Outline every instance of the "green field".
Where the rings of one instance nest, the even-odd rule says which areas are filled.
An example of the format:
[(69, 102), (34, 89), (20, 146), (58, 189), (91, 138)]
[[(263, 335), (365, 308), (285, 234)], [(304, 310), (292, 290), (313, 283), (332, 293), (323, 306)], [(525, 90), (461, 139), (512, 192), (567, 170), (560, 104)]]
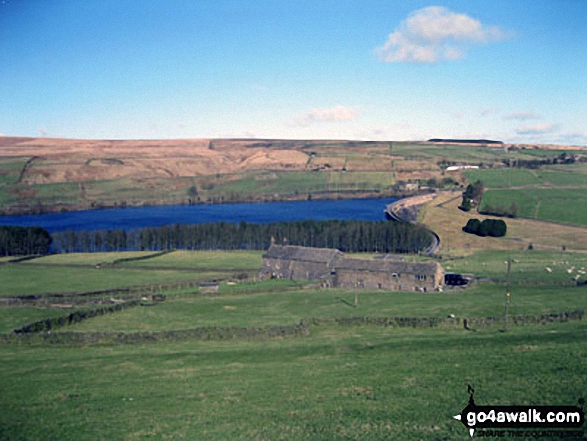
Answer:
[(587, 391), (587, 350), (585, 344), (587, 327), (581, 322), (554, 325), (521, 327), (504, 334), (491, 330), (473, 333), (462, 330), (390, 330), (368, 327), (315, 327), (310, 338), (261, 341), (193, 342), (92, 347), (0, 345), (1, 408), (0, 437), (13, 440), (49, 439), (70, 440), (119, 439), (275, 440), (421, 439), (468, 440), (466, 429), (451, 418), (467, 405), (467, 384), (473, 385), (477, 404), (575, 404)]
[[(309, 321), (309, 336), (250, 340), (176, 341), (172, 337), (163, 342), (126, 344), (46, 343), (43, 338), (0, 340), (0, 439), (21, 440), (52, 439), (65, 440), (122, 439), (273, 440), (424, 439), (461, 440), (470, 437), (462, 425), (451, 418), (467, 404), (467, 384), (473, 385), (477, 404), (574, 404), (587, 393), (587, 325), (583, 322), (513, 325), (503, 334), (501, 324), (468, 331), (457, 325), (432, 328), (391, 328), (368, 325), (342, 326), (333, 321)], [(587, 267), (587, 254), (549, 251), (483, 252), (470, 257), (441, 262), (448, 271), (470, 272), (502, 282), (480, 282), (464, 289), (446, 289), (444, 293), (382, 292), (359, 291), (359, 306), (354, 307), (354, 291), (302, 287), (308, 284), (283, 280), (222, 284), (218, 295), (196, 295), (193, 289), (149, 307), (137, 306), (54, 330), (50, 334), (112, 332), (145, 334), (201, 327), (291, 325), (304, 318), (365, 317), (504, 317), (505, 261), (512, 257), (511, 316), (531, 316), (587, 309), (586, 286), (571, 286), (568, 279)], [(260, 264), (260, 252), (174, 252), (160, 256), (98, 269), (76, 266), (73, 262), (108, 262), (135, 254), (115, 253), (52, 256), (0, 266), (1, 285), (24, 293), (83, 290), (176, 280), (213, 271), (229, 276), (236, 263), (248, 269)], [(73, 310), (18, 306), (0, 306), (0, 334), (34, 321), (69, 314)]]
[(193, 273), (188, 271), (166, 270), (111, 268), (104, 268), (96, 269), (92, 268), (58, 267), (52, 265), (38, 266), (19, 264), (0, 265), (0, 279), (3, 283), (0, 287), (0, 296), (33, 295), (55, 293), (62, 293), (83, 292), (112, 289), (120, 287), (126, 287), (196, 279), (204, 281), (228, 276), (227, 272), (219, 271), (209, 271)]
[(0, 188), (5, 185), (9, 185), (16, 184), (20, 176), (22, 170), (26, 162), (29, 158), (16, 157), (12, 158), (8, 157), (9, 158), (0, 158)]
[(587, 191), (583, 189), (571, 188), (566, 189), (558, 188), (533, 188), (531, 189), (490, 189), (485, 192), (480, 210), (484, 210), (489, 205), (493, 207), (500, 206), (508, 208), (513, 202), (518, 206), (518, 217), (585, 226), (587, 225)]
[(525, 186), (534, 185), (540, 185), (542, 182), (535, 171), (522, 169), (516, 169), (503, 168), (499, 169), (479, 170), (467, 171), (464, 174), (469, 182), (476, 182), (477, 180), (481, 180), (486, 188), (504, 188)]
[(200, 270), (204, 269), (215, 270), (228, 270), (232, 269), (249, 270), (257, 270), (261, 267), (262, 259), (262, 251), (174, 251), (174, 252), (147, 259), (127, 262), (122, 262), (118, 265), (126, 267), (137, 267), (146, 268), (150, 267), (165, 268), (191, 268)]
[(511, 279), (513, 283), (545, 284), (554, 285), (572, 283), (576, 280), (587, 281), (587, 253), (562, 252), (538, 250), (530, 251), (480, 251), (469, 257), (442, 262), (446, 272), (471, 273), (483, 277), (506, 282), (507, 266), (506, 262), (508, 258), (512, 259)]
[[(227, 294), (211, 296), (171, 297), (165, 302), (149, 308), (131, 308), (118, 313), (95, 318), (69, 327), (63, 327), (62, 331), (120, 332), (177, 330), (208, 326), (258, 326), (292, 324), (299, 322), (302, 318), (363, 317), (445, 317), (450, 314), (460, 317), (490, 317), (503, 315), (505, 289), (503, 284), (481, 284), (464, 291), (456, 291), (443, 294), (415, 293), (361, 292), (359, 296), (359, 307), (353, 307), (354, 294), (348, 291), (332, 289), (328, 290), (297, 290), (265, 293)], [(587, 296), (584, 288), (564, 286), (517, 286), (512, 290), (511, 315), (538, 315), (578, 309), (587, 309)]]
[[(468, 331), (459, 326), (430, 328), (392, 328), (362, 325), (348, 326), (310, 321), (308, 336), (262, 340), (177, 341), (170, 338), (161, 343), (103, 344), (44, 343), (42, 338), (0, 342), (0, 439), (20, 440), (169, 439), (225, 440), (271, 440), (426, 439), (461, 440), (469, 437), (464, 426), (451, 418), (467, 404), (467, 384), (473, 385), (478, 404), (575, 404), (587, 391), (587, 326), (581, 321), (535, 325), (512, 325), (506, 334), (500, 324)], [(296, 324), (303, 318), (366, 317), (501, 317), (504, 310), (504, 283), (477, 283), (465, 289), (448, 289), (443, 293), (359, 292), (359, 307), (354, 307), (354, 291), (308, 288), (286, 279), (224, 284), (217, 295), (196, 295), (193, 289), (150, 307), (137, 306), (51, 331), (53, 335), (101, 332), (148, 333), (217, 326), (255, 327)], [(87, 254), (52, 256), (0, 266), (1, 293), (17, 290), (23, 293), (93, 289), (172, 280), (203, 275), (212, 266), (220, 274), (230, 274), (235, 267), (252, 269), (260, 264), (260, 252), (181, 252), (99, 268), (75, 267), (75, 262), (93, 264), (138, 255), (125, 253)], [(579, 271), (587, 265), (587, 255), (581, 253), (530, 251), (522, 252), (482, 252), (465, 259), (442, 262), (447, 268), (503, 280), (507, 257), (515, 258), (510, 313), (515, 317), (587, 309), (587, 293), (583, 286), (567, 286), (566, 267)], [(0, 306), (0, 334), (34, 321), (68, 314), (73, 310)], [(543, 271), (546, 264), (552, 266), (552, 274)]]
[(23, 264), (29, 264), (36, 265), (40, 264), (47, 265), (87, 265), (110, 264), (117, 260), (122, 259), (141, 257), (145, 257), (151, 255), (156, 255), (158, 254), (150, 251), (134, 251), (130, 252), (115, 252), (79, 253), (73, 253), (57, 254), (41, 257), (23, 262)]
[(507, 209), (515, 203), (518, 209), (518, 217), (583, 226), (587, 225), (587, 209), (584, 208), (587, 202), (587, 167), (583, 164), (572, 165), (548, 166), (541, 170), (533, 170), (506, 168), (468, 171), (464, 174), (469, 182), (482, 181), (486, 189), (482, 201), (480, 211), (486, 210), (488, 206), (493, 207), (501, 206)]

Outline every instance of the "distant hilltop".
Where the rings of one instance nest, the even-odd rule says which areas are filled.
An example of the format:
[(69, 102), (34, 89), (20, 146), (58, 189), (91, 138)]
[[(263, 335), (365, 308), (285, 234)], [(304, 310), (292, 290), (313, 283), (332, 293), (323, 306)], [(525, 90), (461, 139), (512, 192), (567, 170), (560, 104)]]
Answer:
[(505, 144), (501, 141), (481, 139), (444, 139), (434, 138), (427, 141), (429, 142), (442, 143), (446, 143), (469, 144), (495, 144), (501, 145)]

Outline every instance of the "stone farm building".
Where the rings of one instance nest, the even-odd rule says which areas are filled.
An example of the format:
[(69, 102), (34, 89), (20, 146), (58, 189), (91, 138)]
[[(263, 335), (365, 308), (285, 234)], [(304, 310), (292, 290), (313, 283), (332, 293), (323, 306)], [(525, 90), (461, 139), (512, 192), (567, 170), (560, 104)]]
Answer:
[(263, 267), (261, 270), (261, 276), (268, 278), (283, 278), (295, 280), (311, 280), (328, 282), (337, 260), (344, 255), (339, 250), (331, 249), (302, 247), (300, 246), (286, 246), (272, 245), (269, 249), (267, 253), (263, 255)]
[(438, 290), (442, 287), (444, 274), (441, 266), (435, 262), (422, 262), (412, 263), (387, 259), (362, 259), (345, 257), (343, 253), (337, 250), (294, 246), (284, 246), (272, 245), (263, 258), (263, 266), (260, 272), (261, 277), (274, 278), (286, 278), (296, 280), (320, 281), (323, 286), (330, 286), (346, 288), (373, 289), (408, 291), (419, 291), (423, 292)]

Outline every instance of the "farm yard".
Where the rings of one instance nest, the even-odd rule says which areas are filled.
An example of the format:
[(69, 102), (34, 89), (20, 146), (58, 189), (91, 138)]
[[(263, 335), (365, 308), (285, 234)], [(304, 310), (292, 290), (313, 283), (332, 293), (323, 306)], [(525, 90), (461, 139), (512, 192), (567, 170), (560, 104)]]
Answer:
[[(466, 258), (442, 259), (445, 270), (473, 273), (481, 280), (466, 288), (453, 288), (441, 293), (359, 291), (357, 308), (353, 306), (353, 290), (321, 289), (307, 283), (284, 280), (254, 280), (261, 265), (261, 252), (96, 253), (47, 256), (0, 266), (3, 297), (36, 292), (41, 298), (14, 306), (0, 305), (0, 379), (1, 395), (0, 439), (96, 439), (96, 434), (105, 439), (185, 438), (190, 439), (462, 439), (468, 435), (462, 425), (451, 418), (467, 404), (467, 383), (476, 387), (476, 401), (485, 404), (575, 404), (587, 391), (587, 351), (584, 344), (587, 332), (583, 317), (587, 304), (585, 286), (575, 286), (575, 275), (584, 282), (585, 254), (559, 251), (495, 251), (474, 252)], [(10, 331), (33, 322), (95, 309), (114, 301), (128, 301), (135, 293), (88, 296), (88, 302), (63, 307), (73, 297), (53, 297), (48, 293), (79, 294), (82, 279), (86, 279), (85, 291), (138, 286), (143, 298), (151, 285), (167, 297), (164, 301), (129, 307), (42, 332), (16, 336)], [(513, 258), (510, 328), (502, 333), (506, 259)], [(164, 286), (169, 280), (182, 281), (219, 280), (219, 293), (202, 294), (197, 286)], [(26, 271), (30, 274), (27, 289), (17, 289)], [(464, 329), (460, 321), (467, 317), (474, 331)], [(235, 270), (248, 273), (246, 279), (236, 277)]]

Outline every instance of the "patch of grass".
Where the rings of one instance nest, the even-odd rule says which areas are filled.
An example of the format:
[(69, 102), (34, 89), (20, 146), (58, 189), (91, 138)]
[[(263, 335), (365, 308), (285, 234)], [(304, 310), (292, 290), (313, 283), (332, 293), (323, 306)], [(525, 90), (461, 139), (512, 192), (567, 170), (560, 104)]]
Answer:
[(465, 258), (443, 261), (443, 266), (447, 272), (472, 273), (480, 277), (485, 277), (505, 281), (507, 269), (506, 263), (508, 258), (512, 259), (511, 279), (513, 283), (542, 283), (547, 284), (572, 283), (576, 278), (583, 281), (587, 280), (587, 254), (557, 251), (537, 250), (527, 250), (525, 251), (479, 251)]
[(21, 264), (0, 265), (0, 296), (27, 295), (32, 295), (48, 293), (59, 293), (82, 292), (111, 289), (123, 287), (198, 279), (203, 281), (221, 277), (232, 276), (221, 271), (213, 271), (193, 273), (186, 271), (119, 268), (115, 267), (103, 267), (99, 269), (87, 268), (40, 266), (36, 266)]
[[(454, 314), (458, 317), (486, 317), (503, 315), (505, 284), (478, 284), (465, 290), (456, 290), (445, 293), (430, 293), (359, 291), (359, 307), (353, 307), (355, 292), (348, 290), (331, 289), (325, 290), (304, 290), (262, 293), (249, 293), (242, 295), (228, 294), (174, 298), (150, 308), (132, 308), (115, 314), (98, 317), (74, 326), (74, 331), (112, 331), (121, 332), (189, 329), (204, 326), (250, 326), (283, 325), (299, 322), (304, 317), (445, 317), (449, 314)], [(512, 291), (511, 315), (538, 315), (587, 308), (587, 296), (583, 295), (584, 288), (571, 286), (517, 286)]]
[(33, 439), (90, 440), (98, 434), (105, 439), (182, 439), (215, 440), (275, 439), (288, 440), (401, 439), (406, 441), (425, 439), (462, 440), (469, 436), (462, 424), (451, 418), (467, 404), (467, 384), (473, 385), (477, 404), (575, 404), (587, 391), (587, 350), (584, 342), (587, 337), (587, 326), (576, 322), (540, 326), (514, 327), (507, 333), (484, 331), (404, 329), (394, 330), (369, 327), (314, 327), (310, 338), (261, 341), (192, 342), (114, 346), (55, 347), (0, 345), (0, 396), (2, 436), (7, 439)]
[(500, 168), (498, 169), (476, 170), (468, 171), (463, 174), (469, 182), (476, 182), (477, 180), (481, 180), (486, 188), (504, 188), (525, 186), (534, 185), (540, 185), (542, 182), (536, 172), (530, 170), (505, 168)]
[(234, 179), (232, 176), (230, 180), (217, 180), (213, 183), (213, 187), (208, 190), (207, 194), (211, 196), (218, 197), (223, 196), (231, 199), (248, 195), (288, 195), (312, 193), (327, 190), (327, 173), (321, 172), (275, 172), (270, 175), (248, 174), (241, 178)]
[(520, 217), (587, 226), (587, 193), (584, 189), (572, 188), (563, 189), (557, 188), (534, 188), (532, 189), (492, 189), (485, 192), (481, 209), (488, 205), (509, 207), (513, 203), (517, 203)]
[(378, 190), (383, 190), (389, 188), (393, 183), (393, 178), (391, 172), (330, 172), (328, 187), (336, 191), (337, 189), (345, 190), (349, 189), (351, 190), (362, 189), (369, 190), (373, 189)]
[(17, 184), (21, 172), (26, 162), (30, 158), (26, 157), (8, 157), (4, 158), (0, 158), (0, 188), (4, 186), (14, 185)]
[(47, 318), (63, 316), (78, 310), (73, 308), (61, 309), (45, 309), (29, 306), (11, 306), (7, 307), (0, 307), (0, 334), (4, 333), (8, 333), (18, 328), (30, 323)]
[(175, 251), (173, 252), (149, 259), (122, 263), (118, 266), (131, 267), (157, 267), (207, 269), (215, 271), (229, 269), (237, 269), (258, 270), (262, 264), (262, 251)]
[(108, 264), (120, 259), (139, 257), (157, 254), (150, 251), (131, 251), (127, 252), (107, 252), (85, 253), (69, 253), (49, 255), (22, 262), (24, 264), (63, 265), (87, 265)]

